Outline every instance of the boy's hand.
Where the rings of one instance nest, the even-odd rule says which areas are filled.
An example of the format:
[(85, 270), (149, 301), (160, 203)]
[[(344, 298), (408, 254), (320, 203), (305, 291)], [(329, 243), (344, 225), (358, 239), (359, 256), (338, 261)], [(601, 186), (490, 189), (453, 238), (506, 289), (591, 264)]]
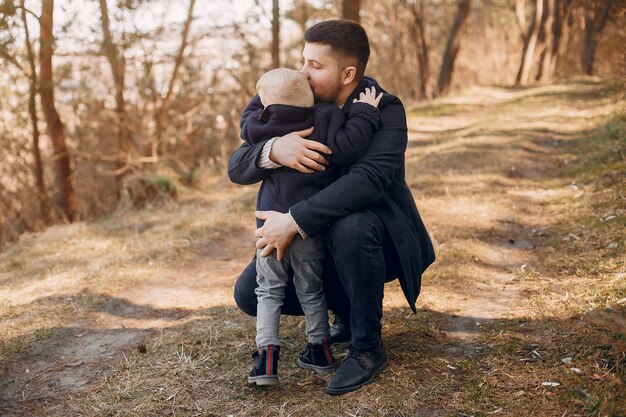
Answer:
[(375, 107), (378, 107), (384, 93), (380, 93), (377, 97), (376, 94), (376, 90), (374, 86), (373, 87), (365, 89), (365, 92), (361, 92), (358, 100), (354, 98), (353, 102), (355, 103), (359, 102), (369, 104)]

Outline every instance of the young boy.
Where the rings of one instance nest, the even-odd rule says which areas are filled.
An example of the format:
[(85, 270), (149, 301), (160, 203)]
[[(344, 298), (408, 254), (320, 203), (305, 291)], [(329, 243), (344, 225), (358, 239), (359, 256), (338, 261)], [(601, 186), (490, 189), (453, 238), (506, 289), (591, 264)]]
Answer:
[[(367, 148), (373, 132), (381, 126), (382, 121), (378, 107), (382, 93), (377, 98), (375, 88), (367, 89), (352, 106), (347, 121), (341, 109), (329, 103), (314, 104), (314, 97), (306, 76), (301, 72), (280, 68), (265, 73), (257, 82), (257, 94), (244, 111), (241, 123), (241, 138), (252, 144), (314, 126), (314, 132), (308, 139), (316, 140), (328, 146), (333, 153), (326, 156), (330, 163), (324, 171), (306, 174), (284, 167), (276, 169), (263, 181), (257, 199), (257, 209), (287, 212), (292, 205), (310, 197), (337, 179), (348, 166), (356, 162)], [(306, 318), (307, 347), (298, 356), (298, 363), (301, 367), (323, 373), (332, 371), (336, 365), (329, 344), (328, 312), (324, 295), (322, 278), (323, 262), (326, 248), (323, 238), (304, 238), (297, 236), (286, 249), (283, 261), (277, 261), (275, 254), (263, 258), (257, 250), (256, 266), (257, 272), (257, 329), (256, 342), (258, 350), (253, 353), (255, 363), (247, 382), (259, 385), (278, 385), (278, 363), (280, 347), (279, 326), (282, 302), (290, 268), (294, 271), (294, 286)], [(257, 219), (257, 224), (260, 228), (262, 221)]]

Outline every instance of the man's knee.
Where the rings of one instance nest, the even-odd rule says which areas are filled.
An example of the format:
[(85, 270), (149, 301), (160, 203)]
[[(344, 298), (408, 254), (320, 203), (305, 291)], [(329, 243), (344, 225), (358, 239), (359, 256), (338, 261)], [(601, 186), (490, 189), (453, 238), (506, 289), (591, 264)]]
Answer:
[(365, 248), (377, 245), (382, 245), (382, 240), (384, 229), (382, 222), (377, 215), (369, 211), (364, 211), (351, 214), (335, 221), (330, 227), (327, 243), (330, 250), (334, 256), (350, 257), (358, 255)]
[(234, 287), (234, 298), (237, 305), (245, 314), (255, 317), (257, 313), (257, 297), (255, 291), (257, 286), (256, 277), (256, 263), (254, 258), (253, 261), (246, 267), (237, 280)]

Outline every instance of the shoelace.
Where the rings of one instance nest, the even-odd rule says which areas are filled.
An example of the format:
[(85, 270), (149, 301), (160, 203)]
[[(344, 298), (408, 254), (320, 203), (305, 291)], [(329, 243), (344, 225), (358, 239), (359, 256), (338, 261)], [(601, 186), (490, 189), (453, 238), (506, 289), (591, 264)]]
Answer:
[(364, 368), (366, 367), (363, 362), (364, 359), (369, 357), (371, 354), (371, 352), (365, 352), (361, 351), (357, 348), (351, 347), (346, 358), (347, 359), (353, 357), (363, 369)]
[(313, 345), (311, 343), (307, 343), (305, 349), (300, 352), (300, 355), (304, 355), (308, 352), (313, 349)]

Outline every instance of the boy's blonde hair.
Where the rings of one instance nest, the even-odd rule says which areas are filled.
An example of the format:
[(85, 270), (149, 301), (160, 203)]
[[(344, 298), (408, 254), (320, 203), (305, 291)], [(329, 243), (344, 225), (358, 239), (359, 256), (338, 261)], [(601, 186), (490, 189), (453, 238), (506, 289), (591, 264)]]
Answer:
[(269, 71), (262, 75), (258, 81), (256, 86), (257, 92), (264, 106), (268, 106), (272, 104), (278, 104), (291, 105), (301, 107), (310, 107), (314, 105), (314, 96), (306, 76), (301, 72), (285, 68), (277, 68)]

